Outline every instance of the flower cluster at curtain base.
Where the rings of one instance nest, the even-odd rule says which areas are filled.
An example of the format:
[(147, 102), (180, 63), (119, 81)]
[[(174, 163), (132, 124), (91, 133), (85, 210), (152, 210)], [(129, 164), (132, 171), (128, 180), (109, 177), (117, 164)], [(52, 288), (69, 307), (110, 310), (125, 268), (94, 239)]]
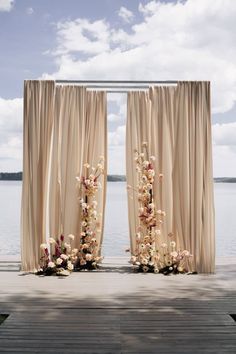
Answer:
[(157, 273), (161, 273), (165, 275), (183, 273), (189, 273), (189, 267), (191, 262), (192, 256), (189, 251), (185, 250), (182, 251), (177, 248), (174, 239), (174, 235), (171, 233), (168, 234), (168, 242), (161, 242), (162, 236), (162, 225), (166, 216), (165, 211), (157, 208), (154, 196), (154, 182), (161, 183), (164, 177), (162, 173), (156, 176), (154, 166), (155, 160), (155, 156), (149, 156), (147, 143), (143, 141), (142, 145), (143, 151), (140, 152), (135, 149), (135, 156), (136, 168), (138, 179), (138, 184), (136, 189), (131, 186), (127, 186), (128, 190), (137, 195), (138, 203), (139, 207), (138, 212), (139, 225), (136, 234), (136, 246), (130, 261), (136, 270), (145, 273), (150, 272)]
[(53, 275), (68, 276), (73, 271), (74, 267), (74, 263), (77, 258), (77, 254), (78, 250), (72, 248), (74, 239), (74, 235), (70, 234), (72, 235), (68, 235), (68, 242), (65, 242), (65, 238), (62, 234), (59, 239), (55, 240), (53, 237), (49, 238), (49, 246), (45, 243), (40, 246), (42, 252), (42, 256), (40, 259), (40, 269), (35, 273), (38, 275), (43, 275), (48, 276)]
[(98, 240), (97, 238), (99, 233), (101, 233), (101, 222), (99, 219), (103, 216), (97, 212), (97, 204), (96, 196), (98, 191), (101, 187), (100, 179), (104, 172), (104, 158), (102, 155), (96, 167), (91, 167), (87, 162), (84, 166), (85, 170), (85, 175), (81, 177), (77, 177), (78, 182), (79, 182), (81, 218), (81, 222), (82, 228), (80, 238), (80, 246), (78, 251), (78, 255), (77, 261), (75, 264), (75, 270), (79, 271), (82, 270), (93, 270), (98, 268), (98, 264), (102, 261), (103, 257), (100, 256), (100, 250)]

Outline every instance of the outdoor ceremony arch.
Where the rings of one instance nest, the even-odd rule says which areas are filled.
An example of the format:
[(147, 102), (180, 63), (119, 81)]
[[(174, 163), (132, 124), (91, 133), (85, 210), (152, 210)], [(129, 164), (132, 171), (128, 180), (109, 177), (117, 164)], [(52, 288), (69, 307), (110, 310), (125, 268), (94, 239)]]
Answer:
[[(158, 161), (155, 173), (165, 175), (162, 185), (154, 185), (156, 190), (155, 197), (161, 209), (166, 211), (167, 216), (162, 226), (162, 237), (165, 242), (169, 233), (173, 233), (178, 246), (193, 253), (194, 267), (199, 272), (214, 273), (215, 261), (214, 209), (213, 190), (210, 94), (210, 83), (205, 81), (120, 81), (26, 80), (24, 86), (24, 133), (21, 244), (22, 270), (32, 271), (38, 268), (41, 253), (40, 245), (46, 241), (46, 224), (48, 219), (50, 236), (57, 237), (61, 234), (74, 234), (78, 246), (80, 237), (81, 223), (76, 185), (76, 176), (81, 176), (84, 163), (96, 164), (102, 154), (107, 162), (107, 129), (106, 92), (127, 93), (126, 161), (127, 167), (127, 183), (136, 186), (137, 180), (132, 150), (140, 148), (143, 141), (147, 142), (151, 153), (157, 157)], [(138, 202), (133, 190), (132, 198), (128, 198), (131, 252), (136, 246), (135, 236), (138, 224)], [(101, 229), (97, 240), (100, 248), (102, 244), (106, 190), (107, 167), (106, 162), (101, 187), (98, 196), (98, 210), (102, 215)]]

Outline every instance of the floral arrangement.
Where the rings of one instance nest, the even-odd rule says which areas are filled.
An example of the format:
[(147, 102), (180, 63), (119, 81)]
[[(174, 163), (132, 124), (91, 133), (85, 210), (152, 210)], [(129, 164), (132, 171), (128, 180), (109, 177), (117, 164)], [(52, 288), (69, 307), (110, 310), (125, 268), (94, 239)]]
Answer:
[(80, 246), (78, 252), (78, 256), (77, 261), (75, 265), (76, 270), (92, 270), (98, 268), (98, 263), (100, 263), (103, 257), (102, 258), (99, 254), (100, 249), (97, 240), (97, 234), (101, 232), (101, 223), (99, 219), (103, 214), (98, 215), (97, 210), (97, 206), (96, 195), (98, 190), (101, 186), (99, 179), (104, 172), (104, 157), (101, 155), (99, 161), (96, 167), (91, 167), (87, 162), (84, 166), (85, 170), (85, 175), (81, 177), (77, 177), (80, 187), (80, 195), (81, 217), (82, 226), (80, 242)]
[(137, 194), (139, 206), (139, 224), (136, 236), (136, 248), (134, 253), (131, 257), (131, 262), (138, 271), (147, 272), (162, 273), (166, 275), (173, 273), (175, 274), (188, 272), (188, 265), (192, 256), (188, 250), (177, 250), (176, 243), (173, 239), (174, 237), (173, 233), (168, 234), (169, 240), (169, 244), (160, 242), (161, 234), (161, 228), (165, 216), (166, 216), (165, 212), (157, 208), (154, 199), (154, 189), (153, 187), (155, 178), (158, 178), (158, 182), (161, 183), (164, 177), (162, 173), (157, 177), (155, 175), (154, 165), (155, 159), (154, 155), (149, 157), (147, 142), (143, 142), (142, 145), (143, 151), (139, 152), (135, 149), (135, 155), (136, 169), (138, 176), (138, 184), (137, 189), (127, 186), (128, 190), (134, 190)]
[(74, 235), (70, 234), (68, 237), (69, 241), (65, 243), (65, 239), (62, 234), (59, 239), (56, 240), (50, 236), (49, 241), (49, 248), (46, 243), (42, 243), (40, 247), (43, 253), (42, 257), (40, 259), (40, 269), (35, 273), (38, 275), (57, 275), (68, 276), (73, 271), (74, 267), (73, 263), (77, 260), (77, 255), (78, 249), (72, 249), (72, 243), (74, 239)]

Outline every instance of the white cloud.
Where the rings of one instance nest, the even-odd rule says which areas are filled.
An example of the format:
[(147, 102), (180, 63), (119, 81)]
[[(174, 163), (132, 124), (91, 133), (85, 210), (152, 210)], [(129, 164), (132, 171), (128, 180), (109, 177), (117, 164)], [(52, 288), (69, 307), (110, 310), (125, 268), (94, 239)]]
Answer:
[(28, 7), (26, 10), (26, 12), (28, 15), (32, 15), (34, 13), (34, 9), (32, 7)]
[(126, 173), (125, 154), (125, 146), (123, 145), (120, 145), (116, 146), (110, 146), (108, 150), (108, 173), (111, 174), (125, 175)]
[[(55, 51), (58, 70), (50, 75), (44, 73), (43, 77), (51, 77), (72, 79), (76, 77), (87, 79), (109, 79), (168, 80), (172, 79), (183, 80), (210, 80), (212, 84), (212, 102), (213, 112), (224, 112), (230, 110), (236, 100), (236, 48), (235, 43), (236, 21), (236, 1), (228, 0), (189, 0), (185, 2), (160, 2), (152, 1), (145, 5), (140, 5), (139, 9), (143, 17), (142, 21), (133, 25), (127, 32), (122, 28), (115, 28), (110, 24), (101, 19), (94, 22), (83, 19), (71, 21), (60, 22), (57, 27), (58, 46)], [(85, 58), (78, 57), (76, 53), (86, 54)]]
[(113, 146), (121, 145), (125, 145), (125, 136), (126, 126), (124, 125), (120, 126), (118, 126), (116, 130), (108, 133), (108, 145)]
[(74, 21), (70, 21), (60, 22), (57, 25), (57, 33), (58, 47), (55, 53), (57, 55), (64, 55), (68, 53), (80, 52), (87, 54), (95, 54), (103, 52), (108, 51), (110, 47), (109, 44), (109, 26), (104, 20), (100, 20), (92, 22), (86, 19), (78, 19)]
[(23, 117), (23, 99), (19, 98), (11, 99), (7, 100), (0, 97), (0, 171), (18, 171), (22, 170), (22, 150), (23, 152), (22, 143)]
[(12, 10), (14, 4), (14, 0), (0, 0), (0, 13), (1, 11), (4, 12), (8, 12)]
[(213, 139), (213, 143), (216, 145), (236, 146), (236, 122), (231, 122), (233, 123), (219, 124), (214, 124), (212, 127)]
[(231, 123), (223, 124), (214, 124), (212, 127), (213, 149), (213, 169), (214, 167), (213, 173), (215, 177), (229, 177), (236, 176), (236, 121)]
[(118, 13), (119, 17), (120, 17), (127, 23), (133, 22), (132, 21), (134, 17), (133, 13), (129, 10), (126, 8), (122, 6), (119, 11)]

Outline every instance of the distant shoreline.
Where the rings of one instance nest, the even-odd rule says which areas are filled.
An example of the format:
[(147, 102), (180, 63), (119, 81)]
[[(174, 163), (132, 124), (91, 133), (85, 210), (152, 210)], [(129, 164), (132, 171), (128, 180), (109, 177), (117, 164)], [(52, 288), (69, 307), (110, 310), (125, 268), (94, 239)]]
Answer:
[[(22, 172), (0, 172), (0, 181), (21, 181), (22, 179)], [(218, 177), (214, 178), (214, 180), (215, 183), (236, 183), (236, 177)], [(126, 176), (122, 175), (108, 175), (107, 177), (107, 181), (110, 182), (125, 182), (126, 180)]]

